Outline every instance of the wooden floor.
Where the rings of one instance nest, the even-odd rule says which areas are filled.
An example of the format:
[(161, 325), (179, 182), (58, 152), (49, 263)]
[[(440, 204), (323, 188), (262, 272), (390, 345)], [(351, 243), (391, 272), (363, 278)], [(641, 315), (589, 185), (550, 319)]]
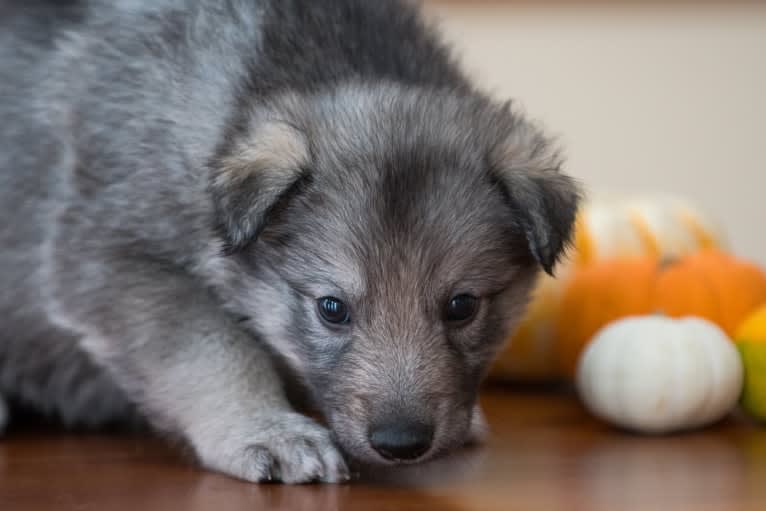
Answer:
[(117, 435), (83, 436), (48, 433), (13, 433), (0, 441), (0, 510), (50, 510), (139, 511), (160, 510), (344, 510), (546, 510), (712, 510), (766, 510), (766, 431), (737, 418), (703, 432), (664, 438), (640, 438), (605, 428), (586, 416), (571, 395), (506, 389), (487, 392), (483, 399), (494, 433), (487, 446), (463, 450), (452, 457), (410, 469), (359, 474), (351, 484), (293, 486), (249, 484), (199, 470), (156, 439)]

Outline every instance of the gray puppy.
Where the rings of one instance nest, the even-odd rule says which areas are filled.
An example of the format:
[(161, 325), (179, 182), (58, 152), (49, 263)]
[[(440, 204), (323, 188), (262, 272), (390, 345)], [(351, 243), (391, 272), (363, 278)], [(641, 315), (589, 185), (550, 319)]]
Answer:
[[(343, 453), (366, 464), (421, 461), (480, 436), (483, 426), (476, 390), (489, 363), (523, 309), (539, 266), (550, 272), (570, 236), (578, 195), (572, 180), (560, 173), (558, 153), (541, 131), (508, 106), (495, 104), (469, 84), (412, 5), (397, 1), (339, 0), (0, 0), (0, 415), (13, 403), (37, 410), (70, 426), (95, 426), (131, 417), (135, 408), (157, 428), (186, 440), (204, 466), (251, 481), (337, 481), (348, 477)], [(327, 422), (328, 428), (297, 412), (288, 401), (287, 388), (297, 382)]]

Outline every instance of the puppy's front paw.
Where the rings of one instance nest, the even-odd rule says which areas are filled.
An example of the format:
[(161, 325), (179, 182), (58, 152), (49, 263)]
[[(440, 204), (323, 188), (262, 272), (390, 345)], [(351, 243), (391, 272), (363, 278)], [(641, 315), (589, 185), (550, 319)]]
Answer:
[[(304, 483), (316, 481), (332, 483), (347, 481), (349, 477), (349, 471), (343, 458), (331, 439), (329, 431), (312, 420), (297, 413), (283, 412), (272, 416), (253, 421), (253, 431), (248, 435), (232, 432), (224, 442), (227, 446), (217, 449), (213, 448), (200, 453), (202, 463), (209, 467), (252, 482), (279, 481), (286, 483)], [(232, 443), (239, 444), (235, 448)]]

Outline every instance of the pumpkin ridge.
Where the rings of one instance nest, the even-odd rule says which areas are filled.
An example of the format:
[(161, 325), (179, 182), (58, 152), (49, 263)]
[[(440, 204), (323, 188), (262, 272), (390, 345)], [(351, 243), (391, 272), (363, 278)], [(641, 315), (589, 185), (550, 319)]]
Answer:
[(695, 239), (700, 249), (704, 250), (713, 249), (719, 244), (713, 236), (709, 235), (700, 223), (687, 211), (680, 211), (678, 214), (678, 219), (680, 223), (682, 223)]
[(648, 224), (637, 212), (634, 211), (629, 213), (629, 220), (636, 232), (640, 240), (646, 251), (647, 255), (659, 257), (661, 254), (659, 243)]

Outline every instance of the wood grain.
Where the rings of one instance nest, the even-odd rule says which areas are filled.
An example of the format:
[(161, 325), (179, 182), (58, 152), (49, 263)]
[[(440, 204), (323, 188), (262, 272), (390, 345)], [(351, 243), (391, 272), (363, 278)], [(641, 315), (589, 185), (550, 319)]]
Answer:
[(612, 430), (589, 418), (570, 394), (495, 388), (482, 396), (494, 433), (485, 447), (462, 450), (453, 456), (424, 465), (394, 470), (361, 470), (352, 484), (290, 486), (249, 484), (200, 470), (160, 441), (149, 437), (120, 435), (78, 435), (53, 432), (13, 432), (0, 441), (0, 507), (3, 511), (74, 510), (114, 511), (195, 510), (415, 510), (465, 511), (472, 510), (596, 510), (615, 511), (672, 509), (691, 510), (766, 510), (766, 431), (738, 417), (702, 432), (661, 438), (643, 438)]

